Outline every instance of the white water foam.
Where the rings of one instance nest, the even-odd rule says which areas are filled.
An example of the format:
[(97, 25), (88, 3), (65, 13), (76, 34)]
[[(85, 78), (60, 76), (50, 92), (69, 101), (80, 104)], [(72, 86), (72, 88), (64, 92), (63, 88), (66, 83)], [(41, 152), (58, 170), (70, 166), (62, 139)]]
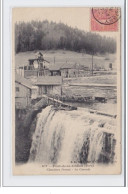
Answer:
[[(105, 147), (105, 137), (107, 137), (106, 141), (109, 141), (110, 147), (112, 150), (114, 136), (116, 128), (116, 119), (98, 115), (91, 114), (83, 109), (76, 110), (72, 111), (60, 110), (55, 110), (55, 108), (51, 106), (48, 106), (39, 113), (38, 116), (35, 132), (33, 135), (32, 144), (30, 152), (29, 162), (38, 162), (44, 164), (49, 164), (60, 163), (58, 164), (77, 163), (98, 162)], [(112, 156), (109, 149), (107, 157)], [(110, 137), (109, 139), (106, 134)]]

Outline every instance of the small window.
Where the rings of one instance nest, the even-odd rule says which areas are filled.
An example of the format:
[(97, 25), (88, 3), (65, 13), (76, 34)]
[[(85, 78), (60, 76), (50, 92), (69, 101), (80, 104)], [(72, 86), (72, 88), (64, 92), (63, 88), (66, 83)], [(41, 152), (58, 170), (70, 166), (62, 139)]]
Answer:
[(16, 92), (19, 92), (19, 87), (16, 87)]

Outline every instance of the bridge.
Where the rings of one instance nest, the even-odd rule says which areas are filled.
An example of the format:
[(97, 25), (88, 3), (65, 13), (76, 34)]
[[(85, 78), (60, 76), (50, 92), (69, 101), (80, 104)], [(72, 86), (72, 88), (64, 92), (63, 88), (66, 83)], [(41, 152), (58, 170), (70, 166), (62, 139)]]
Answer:
[[(35, 110), (36, 111), (46, 107), (47, 106), (52, 105), (59, 110), (77, 110), (77, 107), (67, 104), (63, 102), (58, 99), (46, 96), (47, 95), (42, 95), (41, 101), (40, 99), (39, 102), (38, 102), (33, 106), (33, 110)], [(94, 114), (105, 116), (115, 118), (118, 116), (116, 115), (114, 115), (100, 111), (89, 109), (87, 109), (89, 113)]]
[(67, 104), (63, 102), (58, 99), (46, 96), (47, 95), (42, 95), (41, 98), (41, 100), (34, 105), (33, 108), (34, 110), (38, 110), (45, 107), (50, 105), (54, 105), (54, 107), (55, 107), (62, 110), (77, 110), (77, 107), (75, 107), (71, 105)]

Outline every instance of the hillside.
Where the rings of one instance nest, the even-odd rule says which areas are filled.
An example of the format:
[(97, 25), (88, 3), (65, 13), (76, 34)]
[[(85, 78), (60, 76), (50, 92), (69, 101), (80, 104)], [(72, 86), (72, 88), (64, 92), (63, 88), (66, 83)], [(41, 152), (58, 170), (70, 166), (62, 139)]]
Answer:
[[(43, 54), (44, 52), (44, 58), (50, 62), (49, 66), (56, 65), (56, 66), (60, 67), (67, 62), (70, 66), (70, 63), (77, 63), (86, 67), (91, 67), (92, 63), (92, 56), (88, 54), (85, 54), (71, 51), (57, 50), (50, 50), (46, 51), (42, 51)], [(96, 64), (96, 66), (104, 68), (104, 67), (108, 66), (109, 63), (113, 63), (113, 67), (114, 69), (116, 68), (115, 59), (115, 55), (113, 54), (107, 54), (105, 55), (95, 55), (93, 58), (94, 66), (94, 68)], [(15, 67), (24, 66), (28, 64), (28, 59), (30, 59), (35, 58), (35, 54), (37, 53), (30, 51), (26, 52), (21, 52), (15, 55)], [(55, 64), (54, 63), (55, 61)]]
[(48, 50), (55, 49), (53, 50), (60, 49), (68, 50), (85, 53), (92, 54), (101, 53), (99, 54), (108, 53), (115, 53), (116, 49), (116, 43), (114, 39), (112, 38), (100, 36), (99, 34), (89, 32), (85, 32), (80, 30), (76, 28), (73, 28), (69, 26), (62, 23), (49, 22), (47, 20), (43, 21), (32, 21), (27, 23), (23, 22), (17, 23), (15, 25), (15, 48), (16, 53), (21, 52), (31, 51), (38, 50)]

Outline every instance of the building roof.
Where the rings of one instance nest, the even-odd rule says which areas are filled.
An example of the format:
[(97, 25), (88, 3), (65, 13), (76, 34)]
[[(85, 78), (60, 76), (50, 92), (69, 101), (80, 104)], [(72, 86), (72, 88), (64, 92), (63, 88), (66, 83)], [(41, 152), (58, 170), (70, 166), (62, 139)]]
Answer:
[(15, 82), (16, 82), (30, 89), (32, 88), (32, 83), (28, 80), (24, 78), (24, 77), (19, 75), (19, 74), (16, 73), (15, 76)]
[(81, 69), (85, 70), (89, 68), (87, 67), (86, 67), (80, 64), (77, 64), (73, 62), (69, 62), (65, 63), (61, 62), (57, 62), (56, 64), (51, 64), (50, 62), (50, 64), (47, 68), (51, 71), (60, 71), (62, 69)]
[(84, 66), (80, 64), (72, 63), (68, 63), (64, 64), (61, 68), (62, 69), (75, 69), (84, 70), (88, 70), (88, 67)]
[(61, 85), (62, 83), (62, 77), (60, 76), (45, 76), (43, 77), (38, 77), (37, 82), (35, 82), (35, 85)]
[(72, 63), (66, 63), (62, 65), (61, 69), (72, 69), (76, 68), (76, 64)]
[(56, 64), (50, 64), (48, 68), (49, 68), (50, 71), (60, 71), (62, 69), (69, 69), (76, 68), (76, 65), (74, 63), (68, 62), (70, 63), (56, 62)]
[(39, 59), (35, 58), (33, 59), (28, 59), (28, 61), (37, 61)]
[(51, 65), (50, 67), (49, 65), (49, 70), (52, 71), (59, 71), (60, 69), (61, 68), (57, 65)]

